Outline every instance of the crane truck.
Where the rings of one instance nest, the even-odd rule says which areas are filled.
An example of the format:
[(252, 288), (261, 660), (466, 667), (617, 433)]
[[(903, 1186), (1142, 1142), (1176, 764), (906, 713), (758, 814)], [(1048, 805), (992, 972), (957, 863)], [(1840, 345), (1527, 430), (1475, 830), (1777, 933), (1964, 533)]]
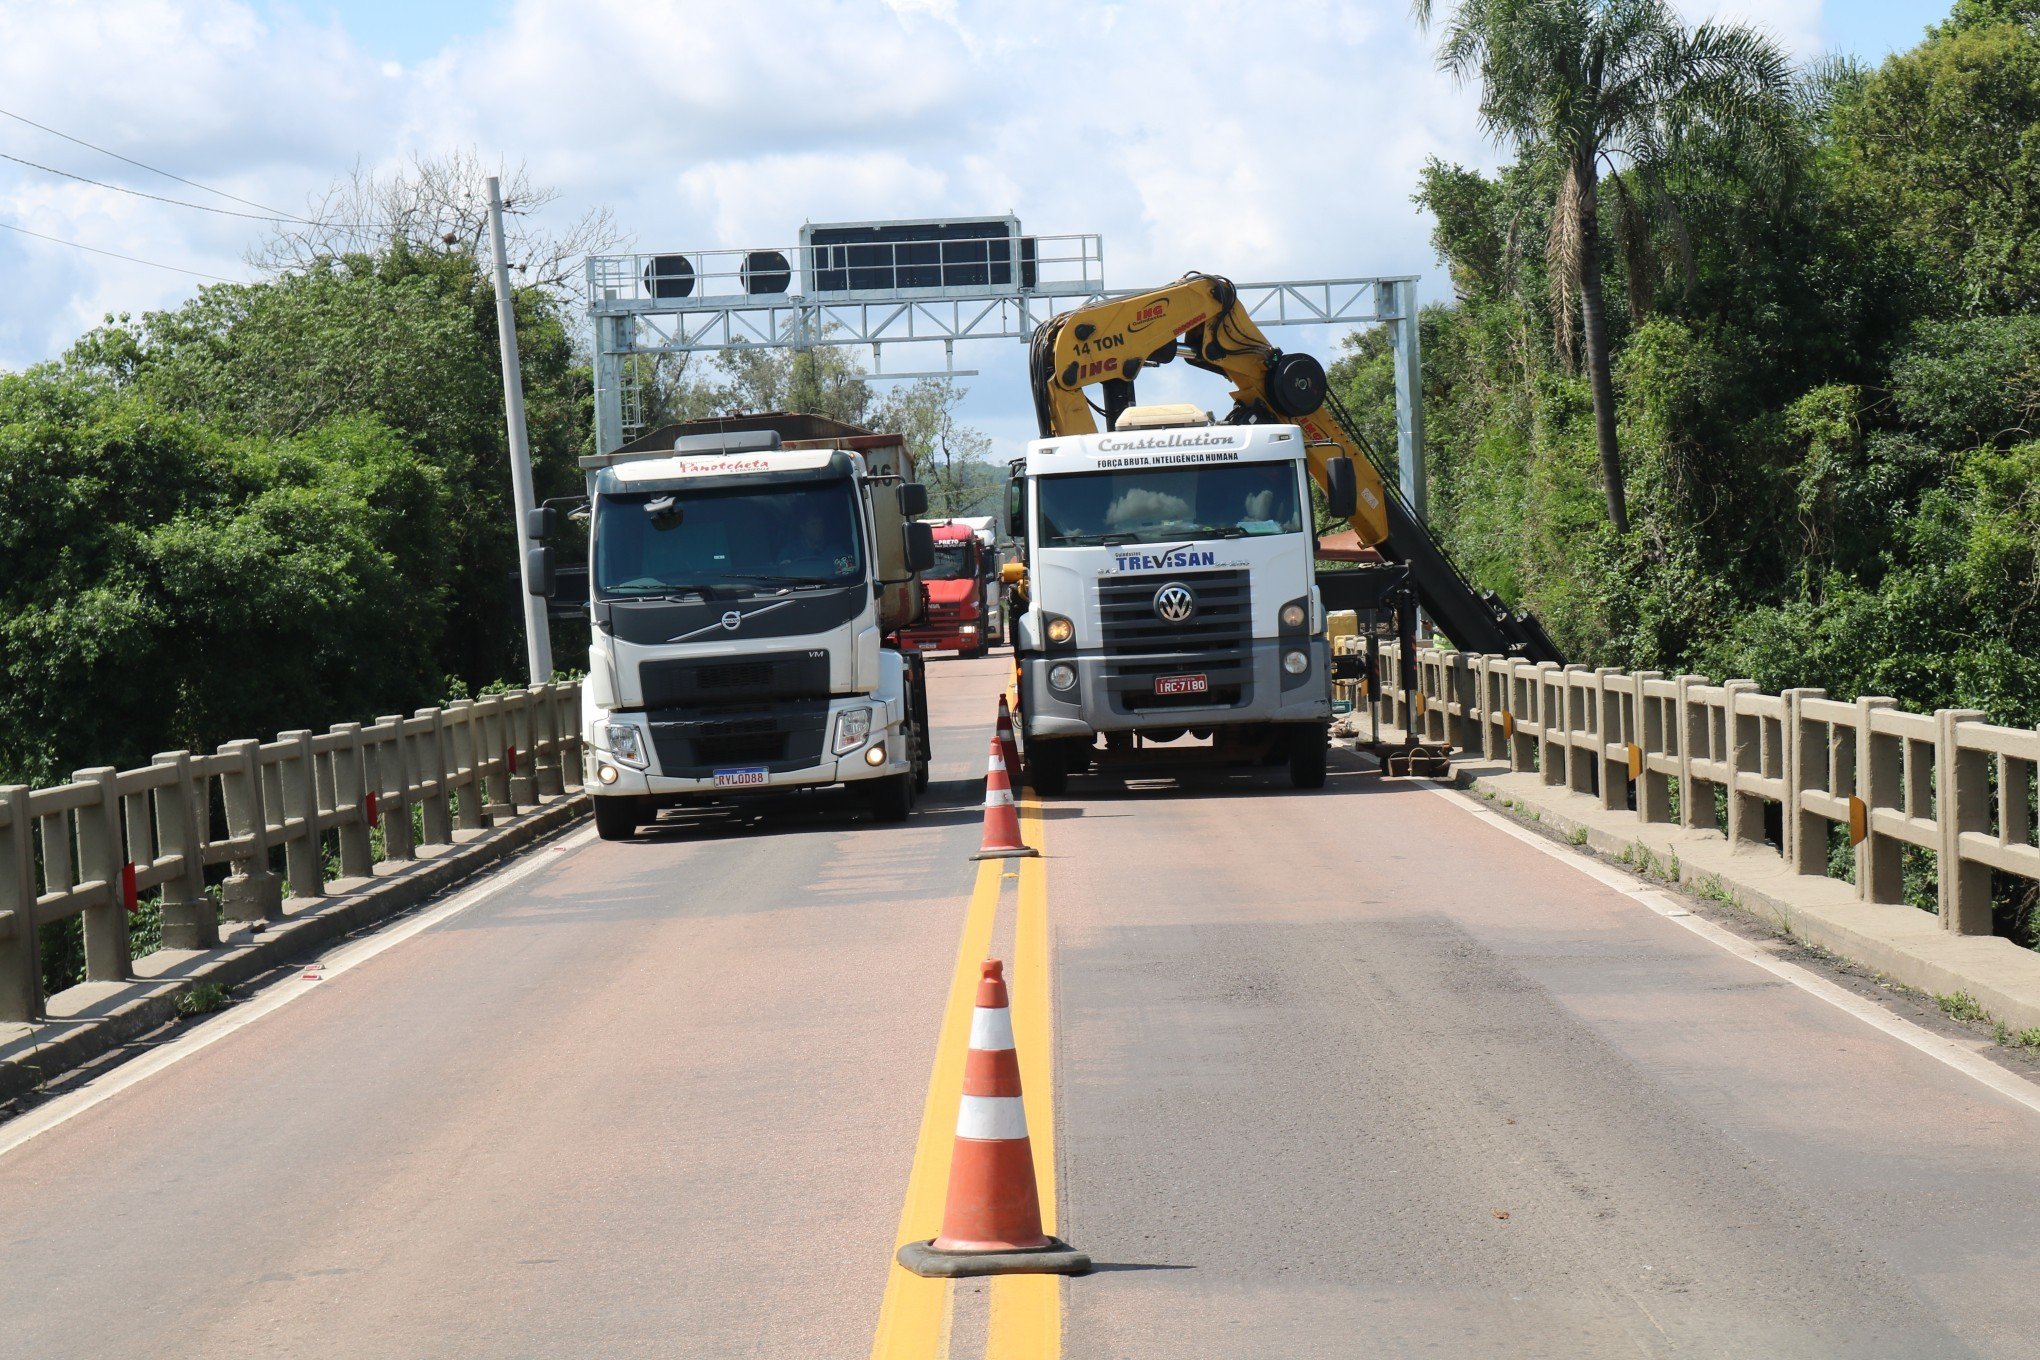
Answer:
[[(1215, 757), (1287, 764), (1295, 786), (1324, 783), (1332, 669), (1326, 637), (1326, 609), (1419, 604), (1459, 646), (1546, 661), (1561, 658), (1535, 619), (1470, 586), (1404, 500), (1385, 483), (1315, 358), (1271, 346), (1226, 279), (1194, 273), (1165, 288), (1100, 302), (1049, 319), (1031, 337), (1030, 374), (1040, 435), (1011, 467), (1007, 510), (1022, 559), (1007, 568), (1019, 608), (1014, 626), (1023, 764), (1036, 790), (1052, 795), (1093, 758), (1101, 735), (1108, 750), (1193, 735), (1210, 738)], [(1220, 420), (1192, 406), (1137, 407), (1135, 377), (1178, 358), (1231, 382), (1232, 409)], [(1329, 510), (1386, 559), (1383, 570), (1317, 575), (1309, 484), (1322, 487)]]
[[(902, 653), (891, 639), (920, 616), (919, 573), (934, 560), (923, 487), (913, 482), (903, 440), (812, 416), (775, 414), (674, 425), (613, 451), (584, 457), (591, 645), (582, 701), (586, 783), (602, 838), (627, 839), (664, 807), (715, 803), (844, 785), (861, 795), (881, 822), (905, 819), (928, 777), (928, 719), (923, 662)], [(553, 594), (552, 549), (532, 548), (533, 590)], [(534, 511), (533, 537), (545, 538), (557, 527), (551, 506)]]

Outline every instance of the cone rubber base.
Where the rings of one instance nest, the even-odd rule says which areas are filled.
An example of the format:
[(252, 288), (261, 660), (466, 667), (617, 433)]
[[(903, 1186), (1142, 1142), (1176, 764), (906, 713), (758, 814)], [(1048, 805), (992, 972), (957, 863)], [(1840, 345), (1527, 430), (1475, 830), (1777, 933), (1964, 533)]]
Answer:
[(899, 1263), (914, 1274), (925, 1277), (951, 1278), (1030, 1273), (1079, 1275), (1088, 1273), (1092, 1266), (1091, 1257), (1052, 1236), (1043, 1247), (1009, 1251), (981, 1251), (965, 1252), (936, 1250), (930, 1241), (913, 1242), (901, 1247), (896, 1255)]
[(1036, 847), (1022, 846), (1010, 848), (978, 851), (970, 857), (973, 861), (1000, 858), (1039, 857), (1040, 852)]

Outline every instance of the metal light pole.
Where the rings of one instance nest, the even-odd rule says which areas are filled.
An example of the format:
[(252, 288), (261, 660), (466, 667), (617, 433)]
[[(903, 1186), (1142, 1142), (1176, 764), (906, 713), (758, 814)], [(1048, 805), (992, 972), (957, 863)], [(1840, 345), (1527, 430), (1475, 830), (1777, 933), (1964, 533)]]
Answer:
[(490, 237), (493, 254), (497, 311), (516, 522), (517, 557), (522, 591), (530, 684), (549, 682), (553, 671), (546, 601), (530, 592), (528, 523), (535, 501), (521, 375), (505, 249), (500, 184), (496, 176), (487, 180), (490, 204)]

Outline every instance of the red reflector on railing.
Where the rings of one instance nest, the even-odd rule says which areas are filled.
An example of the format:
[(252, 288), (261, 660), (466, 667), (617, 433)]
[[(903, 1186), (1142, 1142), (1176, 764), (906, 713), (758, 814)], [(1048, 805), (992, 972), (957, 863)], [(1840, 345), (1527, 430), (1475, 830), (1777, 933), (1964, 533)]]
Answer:
[(517, 750), (514, 745), (506, 748), (506, 761), (508, 773), (514, 776), (517, 772)]
[(139, 903), (137, 869), (133, 862), (125, 862), (122, 868), (121, 877), (121, 901), (126, 911), (130, 913), (137, 911)]
[(366, 794), (365, 803), (365, 811), (367, 823), (371, 826), (379, 826), (379, 798), (377, 792), (371, 791)]

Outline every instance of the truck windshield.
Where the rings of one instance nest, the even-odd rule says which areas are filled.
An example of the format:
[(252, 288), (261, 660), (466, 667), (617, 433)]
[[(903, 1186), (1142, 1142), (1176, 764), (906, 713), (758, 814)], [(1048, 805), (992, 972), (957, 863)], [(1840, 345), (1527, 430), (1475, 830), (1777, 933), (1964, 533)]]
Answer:
[(1296, 466), (1291, 462), (1249, 463), (1216, 464), (1063, 474), (1039, 478), (1040, 542), (1046, 547), (1148, 542), (1198, 537), (1238, 537), (1301, 532)]
[(970, 544), (962, 542), (939, 542), (935, 544), (935, 565), (921, 573), (924, 580), (953, 580), (968, 579), (974, 576)]
[(863, 578), (863, 547), (850, 483), (838, 481), (770, 488), (706, 486), (675, 491), (626, 492), (605, 496), (597, 509), (593, 549), (598, 589), (604, 597), (617, 598), (692, 590), (854, 584)]

